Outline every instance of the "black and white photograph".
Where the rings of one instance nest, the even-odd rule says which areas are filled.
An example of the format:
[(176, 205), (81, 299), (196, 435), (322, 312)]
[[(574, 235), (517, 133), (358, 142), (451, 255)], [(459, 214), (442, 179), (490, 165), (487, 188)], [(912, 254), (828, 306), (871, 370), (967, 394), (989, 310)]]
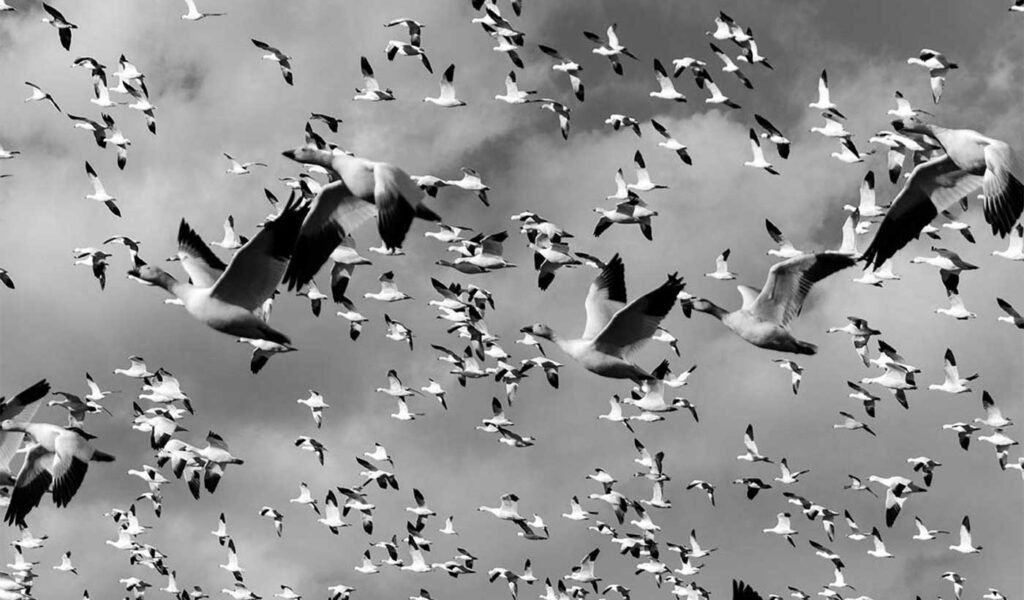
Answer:
[(220, 599), (247, 600), (1021, 600), (1024, 596), (1024, 450), (1016, 421), (1024, 409), (1024, 0), (0, 0), (0, 600)]

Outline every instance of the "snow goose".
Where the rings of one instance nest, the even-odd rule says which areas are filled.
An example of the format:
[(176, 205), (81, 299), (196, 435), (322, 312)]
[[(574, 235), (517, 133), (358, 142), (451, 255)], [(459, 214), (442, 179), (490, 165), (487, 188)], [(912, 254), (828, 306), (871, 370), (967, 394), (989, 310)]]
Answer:
[(926, 486), (931, 486), (933, 479), (935, 469), (943, 465), (942, 464), (926, 456), (908, 458), (906, 462), (912, 465), (915, 472), (922, 472), (924, 482)]
[(972, 391), (967, 385), (968, 382), (972, 381), (978, 377), (977, 373), (962, 379), (959, 374), (955, 357), (951, 350), (947, 348), (944, 357), (944, 367), (945, 379), (942, 384), (930, 384), (927, 389), (953, 394), (958, 394)]
[(692, 165), (692, 160), (689, 154), (686, 146), (674, 138), (662, 124), (651, 118), (652, 127), (666, 140), (662, 142), (658, 142), (658, 146), (676, 153), (683, 162), (688, 165)]
[(759, 462), (772, 463), (775, 461), (761, 454), (754, 439), (754, 432), (752, 424), (748, 424), (744, 434), (744, 445), (747, 450), (745, 454), (737, 456), (737, 460), (745, 461), (753, 463)]
[(421, 202), (424, 195), (405, 171), (389, 163), (370, 160), (352, 155), (339, 149), (328, 149), (308, 128), (306, 145), (283, 152), (284, 156), (303, 164), (316, 164), (333, 170), (341, 179), (324, 186), (313, 200), (296, 244), (295, 257), (290, 263), (284, 279), (290, 290), (298, 289), (312, 278), (339, 244), (355, 229), (368, 220), (377, 217), (378, 229), (386, 249), (399, 249), (415, 217), (433, 221), (442, 220)]
[(650, 220), (659, 213), (651, 209), (638, 197), (634, 196), (618, 203), (614, 209), (604, 209), (600, 207), (594, 207), (594, 212), (602, 215), (595, 227), (593, 235), (598, 238), (608, 227), (614, 224), (638, 224), (645, 238), (653, 241), (653, 233)]
[(254, 161), (240, 162), (227, 153), (223, 153), (224, 157), (228, 159), (231, 164), (230, 168), (225, 171), (226, 174), (245, 175), (251, 174), (250, 167), (257, 166), (267, 167), (266, 163)]
[(563, 56), (555, 49), (551, 47), (539, 44), (538, 48), (545, 54), (559, 62), (551, 66), (552, 70), (559, 71), (566, 73), (569, 79), (571, 87), (577, 99), (582, 102), (585, 97), (585, 88), (578, 74), (583, 70), (582, 66), (573, 60)]
[(840, 429), (853, 430), (862, 429), (873, 436), (877, 436), (874, 431), (864, 423), (857, 420), (849, 413), (841, 410), (839, 413), (844, 419), (842, 423), (833, 425), (833, 429)]
[(673, 306), (676, 296), (684, 284), (675, 274), (669, 276), (666, 282), (654, 290), (627, 304), (623, 262), (617, 253), (605, 266), (590, 287), (586, 301), (587, 324), (581, 337), (577, 339), (565, 339), (559, 336), (548, 326), (537, 324), (523, 328), (521, 332), (552, 341), (586, 369), (604, 377), (633, 379), (638, 382), (651, 379), (651, 375), (627, 360), (627, 356), (640, 348), (655, 332), (659, 324)]
[(309, 489), (306, 483), (302, 482), (300, 485), (300, 492), (298, 497), (289, 500), (289, 502), (308, 506), (318, 515), (320, 515), (317, 500), (313, 498)]
[(912, 57), (907, 60), (908, 64), (923, 67), (929, 71), (931, 92), (932, 92), (933, 101), (936, 105), (941, 98), (944, 88), (946, 76), (950, 70), (958, 69), (958, 65), (949, 61), (943, 53), (927, 49), (922, 49), (917, 57)]
[[(677, 357), (681, 356), (678, 344), (678, 339), (668, 331), (660, 326), (652, 337), (652, 340), (662, 342), (668, 344)], [(670, 386), (673, 387), (679, 387), (680, 384)], [(685, 381), (681, 384), (685, 386)]]
[(422, 29), (427, 26), (420, 22), (410, 18), (399, 18), (390, 21), (384, 24), (384, 28), (390, 28), (398, 26), (406, 28), (410, 39), (410, 44), (417, 46), (421, 46), (421, 41)]
[(521, 43), (515, 43), (521, 38), (517, 37), (510, 37), (503, 35), (495, 35), (498, 41), (498, 45), (492, 48), (493, 51), (506, 54), (506, 55), (515, 67), (522, 69), (525, 66), (517, 51), (520, 47)]
[(770, 256), (776, 256), (785, 259), (791, 258), (805, 254), (800, 250), (796, 249), (795, 247), (774, 223), (767, 219), (764, 224), (769, 235), (776, 244), (778, 244), (779, 248), (768, 250), (766, 254)]
[(887, 114), (900, 119), (915, 117), (920, 114), (931, 115), (929, 112), (913, 108), (909, 100), (907, 100), (901, 92), (897, 90), (894, 94), (894, 98), (896, 103), (896, 108), (887, 110)]
[(715, 105), (724, 105), (733, 109), (739, 109), (742, 107), (723, 94), (718, 86), (708, 77), (700, 81), (704, 81), (703, 85), (710, 95), (708, 98), (705, 98), (705, 103)]
[(132, 143), (131, 139), (127, 138), (121, 130), (117, 127), (113, 118), (104, 113), (102, 116), (105, 124), (103, 142), (112, 144), (117, 147), (116, 154), (116, 161), (119, 169), (124, 169), (127, 161), (127, 149)]
[(300, 436), (295, 440), (294, 445), (298, 448), (315, 454), (319, 462), (323, 467), (327, 449), (321, 442), (309, 436)]
[(800, 365), (793, 361), (784, 359), (773, 359), (773, 362), (777, 364), (782, 369), (790, 371), (791, 375), (791, 387), (794, 394), (798, 394), (799, 387), (802, 379), (803, 369)]
[[(382, 101), (390, 101), (396, 99), (393, 91), (389, 88), (381, 88), (375, 76), (372, 68), (367, 58), (363, 55), (360, 62), (364, 88), (355, 88), (356, 94), (353, 98), (354, 101), (369, 101), (373, 102)], [(329, 121), (328, 125), (332, 132), (337, 132), (337, 124), (341, 119), (337, 119), (333, 121), (333, 126)]]
[(746, 36), (749, 38), (746, 42), (739, 43), (742, 54), (735, 59), (752, 64), (759, 64), (770, 70), (774, 70), (774, 67), (767, 61), (766, 57), (760, 55), (756, 41), (753, 37), (752, 29), (748, 27), (745, 32)]
[(686, 490), (699, 489), (705, 492), (712, 506), (715, 506), (715, 497), (714, 499), (715, 487), (711, 484), (702, 480), (693, 480), (686, 486)]
[(290, 61), (291, 57), (286, 55), (278, 49), (264, 42), (251, 38), (251, 42), (258, 48), (268, 53), (263, 55), (262, 59), (278, 63), (281, 70), (281, 74), (288, 85), (293, 85), (293, 74)]
[(645, 161), (639, 150), (634, 153), (634, 166), (637, 180), (636, 183), (626, 185), (627, 189), (637, 192), (644, 192), (661, 189), (668, 189), (667, 185), (653, 183), (648, 172)]
[(934, 313), (948, 316), (958, 320), (968, 320), (976, 318), (977, 314), (968, 310), (959, 294), (951, 290), (947, 290), (947, 296), (950, 304), (949, 308), (936, 308)]
[(631, 129), (637, 137), (642, 137), (639, 120), (634, 117), (617, 113), (612, 113), (604, 121), (604, 123), (611, 126), (615, 132), (624, 129)]
[(818, 84), (818, 100), (809, 104), (809, 107), (824, 111), (833, 116), (845, 119), (846, 118), (838, 109), (836, 105), (831, 100), (827, 72), (824, 68), (819, 77)]
[(840, 149), (838, 152), (833, 152), (829, 155), (844, 163), (849, 164), (864, 162), (864, 156), (872, 155), (875, 151), (860, 152), (855, 145), (850, 137), (844, 137), (839, 139)]
[(6, 269), (0, 268), (0, 283), (4, 283), (2, 284), (9, 289), (15, 289), (15, 284), (9, 273)]
[(571, 109), (567, 106), (555, 100), (548, 98), (539, 99), (541, 109), (552, 111), (557, 116), (561, 134), (564, 140), (567, 140), (570, 128), (570, 123)]
[[(502, 256), (503, 248), (503, 243), (507, 238), (507, 231), (502, 231), (497, 233), (487, 235), (479, 234), (472, 239), (464, 242), (460, 249), (465, 255), (458, 258), (454, 261), (455, 268), (463, 270), (459, 267), (469, 267), (463, 272), (470, 273), (482, 273), (505, 268), (513, 268), (517, 266)], [(443, 261), (438, 261), (439, 265)]]
[(49, 101), (58, 112), (62, 112), (62, 111), (50, 93), (44, 91), (33, 83), (26, 81), (24, 84), (29, 86), (32, 90), (31, 96), (25, 99), (24, 102), (37, 101), (42, 101), (44, 100)]
[(979, 436), (977, 440), (986, 442), (994, 446), (998, 463), (1001, 469), (1005, 470), (1008, 460), (1008, 451), (1010, 447), (1018, 445), (1020, 443), (1005, 435), (1001, 430), (995, 430), (990, 436)]
[(916, 516), (914, 521), (918, 532), (911, 538), (918, 541), (929, 541), (937, 539), (937, 534), (949, 534), (949, 531), (939, 530), (932, 530), (928, 529), (920, 518)]
[(61, 12), (46, 3), (41, 4), (48, 16), (42, 18), (42, 22), (48, 24), (57, 29), (61, 46), (69, 52), (72, 39), (72, 29), (78, 29), (77, 25), (69, 21), (63, 16)]
[(656, 81), (659, 85), (659, 90), (649, 92), (650, 97), (678, 102), (686, 102), (686, 96), (676, 89), (672, 80), (668, 75), (663, 65), (659, 59), (655, 58), (653, 63)]
[(1011, 147), (1006, 143), (967, 129), (947, 129), (911, 118), (892, 123), (897, 130), (933, 138), (941, 147), (943, 153), (918, 165), (898, 194), (864, 256), (868, 265), (878, 266), (914, 238), (940, 213), (980, 187), (984, 194), (983, 213), (993, 232), (1003, 237), (1011, 233), (1024, 208), (1024, 166)]
[(482, 203), (486, 206), (490, 206), (487, 196), (487, 191), (491, 189), (482, 180), (478, 172), (468, 167), (461, 167), (463, 175), (459, 180), (443, 180), (445, 185), (459, 188), (466, 191), (475, 192)]
[(747, 89), (753, 89), (753, 86), (749, 78), (744, 75), (737, 65), (733, 62), (731, 58), (727, 55), (717, 46), (711, 42), (710, 47), (712, 51), (723, 63), (722, 71), (735, 74)]
[(1000, 430), (1013, 424), (1012, 419), (1003, 416), (999, 408), (995, 404), (993, 399), (987, 391), (983, 391), (982, 398), (982, 407), (986, 414), (985, 419), (975, 418), (973, 422)]
[(595, 548), (584, 557), (580, 562), (578, 566), (574, 566), (570, 574), (563, 576), (563, 578), (583, 584), (589, 584), (593, 587), (595, 595), (599, 589), (597, 585), (601, 578), (595, 576), (595, 563), (599, 554), (600, 548)]
[(82, 117), (68, 114), (68, 118), (74, 122), (73, 127), (85, 130), (92, 132), (96, 143), (101, 148), (106, 148), (106, 127), (95, 121)]
[(66, 551), (61, 558), (61, 563), (52, 567), (55, 570), (62, 572), (69, 572), (78, 575), (77, 568), (73, 564), (71, 558), (71, 551)]
[(956, 545), (951, 545), (949, 549), (962, 554), (967, 554), (978, 553), (982, 550), (983, 546), (973, 546), (969, 516), (965, 516), (962, 521), (959, 532), (959, 543)]
[(809, 469), (801, 470), (790, 470), (787, 459), (783, 457), (780, 462), (781, 476), (773, 479), (785, 485), (790, 485), (799, 482), (799, 478), (803, 475), (811, 471)]
[(1024, 261), (1024, 224), (1018, 223), (1010, 236), (1009, 244), (1006, 250), (1002, 251), (998, 250), (992, 251), (991, 255), (1014, 261)]
[[(145, 265), (130, 271), (130, 275), (163, 288), (184, 302), (186, 310), (195, 318), (214, 329), (235, 336), (254, 339), (264, 339), (280, 344), (291, 345), (288, 337), (272, 328), (254, 312), (273, 294), (284, 273), (306, 211), (293, 196), (279, 216), (266, 224), (257, 234), (236, 253), (223, 273), (208, 287), (180, 282), (158, 267)], [(183, 220), (179, 229), (179, 247), (189, 248), (196, 243), (191, 229)]]
[(425, 97), (422, 101), (446, 108), (451, 108), (465, 106), (465, 102), (457, 98), (454, 85), (455, 64), (451, 64), (444, 72), (440, 81), (440, 91), (438, 97)]
[(943, 430), (948, 430), (956, 432), (958, 436), (958, 442), (962, 449), (968, 451), (972, 434), (980, 430), (980, 428), (963, 422), (956, 422), (958, 423), (945, 424), (942, 426)]
[(759, 138), (753, 128), (749, 130), (749, 137), (752, 156), (752, 160), (743, 162), (745, 166), (761, 169), (773, 175), (781, 175), (778, 171), (774, 169), (773, 165), (766, 160)]
[(274, 527), (278, 537), (281, 537), (283, 532), (283, 521), (284, 515), (272, 507), (268, 506), (263, 506), (258, 513), (261, 516), (272, 519), (274, 524)]
[(818, 133), (824, 137), (844, 139), (853, 136), (842, 123), (837, 120), (829, 113), (821, 113), (825, 120), (824, 126), (811, 127), (809, 131), (813, 133)]
[(85, 166), (87, 175), (93, 188), (93, 193), (86, 195), (85, 198), (91, 200), (104, 203), (108, 210), (116, 216), (120, 217), (121, 215), (116, 203), (117, 198), (112, 196), (107, 193), (101, 181), (90, 163), (86, 161)]
[(92, 247), (86, 248), (75, 248), (73, 258), (75, 259), (72, 265), (81, 265), (90, 267), (93, 275), (100, 284), (101, 290), (105, 289), (106, 277), (107, 261), (112, 255)]
[(1001, 298), (996, 299), (998, 305), (1007, 315), (997, 317), (997, 321), (1009, 323), (1020, 329), (1024, 329), (1024, 317), (1008, 302)]
[(839, 254), (823, 252), (815, 254), (803, 254), (777, 263), (770, 268), (764, 287), (760, 291), (744, 286), (738, 287), (744, 301), (740, 309), (730, 312), (704, 299), (695, 299), (690, 302), (692, 309), (710, 314), (722, 321), (725, 326), (749, 343), (762, 348), (801, 354), (814, 354), (818, 350), (814, 344), (798, 340), (789, 331), (789, 323), (800, 314), (805, 298), (814, 284), (834, 273), (855, 263), (855, 258)]
[(875, 179), (873, 171), (869, 171), (865, 176), (859, 188), (859, 204), (856, 206), (848, 205), (844, 205), (844, 210), (851, 213), (857, 211), (862, 219), (866, 219), (885, 215), (887, 207), (883, 207), (876, 204), (875, 187)]
[(780, 158), (787, 159), (790, 151), (791, 141), (769, 121), (759, 114), (755, 114), (755, 120), (765, 131), (759, 135), (776, 145), (775, 146)]
[(381, 287), (380, 292), (368, 292), (364, 294), (365, 298), (371, 299), (383, 302), (396, 302), (413, 298), (399, 290), (394, 278), (394, 272), (388, 271), (378, 277)]
[(52, 485), (53, 502), (59, 507), (67, 506), (85, 479), (89, 461), (112, 462), (114, 457), (93, 447), (90, 441), (95, 437), (76, 427), (65, 427), (44, 423), (20, 423), (8, 417), (0, 425), (0, 432), (21, 432), (32, 440), (26, 451), (26, 457), (17, 477), (4, 520), (8, 524), (26, 527), (25, 518), (32, 509), (39, 505), (42, 497)]
[(762, 530), (765, 533), (770, 533), (783, 536), (795, 549), (796, 545), (792, 537), (793, 536), (799, 534), (791, 526), (791, 517), (789, 513), (777, 513), (777, 522), (775, 526), (771, 528), (766, 528)]
[(770, 489), (772, 486), (763, 482), (760, 478), (740, 478), (732, 481), (732, 483), (738, 485), (744, 485), (746, 488), (746, 497), (752, 501), (762, 489)]
[(390, 62), (398, 55), (413, 57), (418, 57), (423, 65), (429, 73), (433, 73), (429, 60), (426, 54), (425, 49), (418, 45), (394, 40), (389, 40), (386, 45), (385, 50), (385, 54)]
[(546, 290), (553, 281), (557, 270), (562, 267), (573, 267), (578, 265), (582, 262), (573, 256), (567, 244), (562, 242), (557, 238), (553, 240), (546, 235), (531, 231), (527, 234), (530, 241), (528, 245), (534, 252), (534, 262), (538, 272), (538, 287), (542, 290)]
[(705, 273), (704, 276), (710, 278), (718, 280), (732, 280), (736, 278), (736, 274), (728, 270), (728, 263), (727, 263), (731, 250), (727, 248), (715, 259), (716, 267), (716, 271), (709, 273)]
[(411, 352), (413, 349), (413, 342), (414, 336), (412, 330), (400, 322), (391, 318), (388, 314), (385, 314), (386, 333), (385, 337), (394, 341), (403, 342), (407, 342)]
[(184, 0), (186, 4), (188, 13), (180, 16), (181, 20), (192, 21), (198, 21), (204, 18), (209, 17), (225, 16), (228, 13), (207, 13), (199, 11), (194, 0)]
[(712, 37), (717, 40), (722, 41), (730, 39), (734, 39), (734, 31), (736, 24), (731, 17), (720, 11), (720, 15), (713, 20), (716, 26), (715, 32), (708, 31), (704, 34)]
[(592, 53), (604, 56), (610, 60), (613, 71), (618, 75), (623, 75), (623, 68), (619, 58), (621, 54), (637, 60), (639, 59), (624, 46), (620, 43), (616, 32), (617, 24), (613, 24), (608, 27), (606, 34), (607, 41), (597, 34), (587, 31), (582, 32), (585, 38), (593, 43), (598, 44), (598, 47), (593, 49)]
[(515, 105), (535, 102), (536, 100), (529, 97), (538, 93), (534, 90), (520, 90), (518, 86), (515, 71), (510, 71), (506, 77), (505, 82), (506, 93), (503, 95), (496, 95), (494, 99)]

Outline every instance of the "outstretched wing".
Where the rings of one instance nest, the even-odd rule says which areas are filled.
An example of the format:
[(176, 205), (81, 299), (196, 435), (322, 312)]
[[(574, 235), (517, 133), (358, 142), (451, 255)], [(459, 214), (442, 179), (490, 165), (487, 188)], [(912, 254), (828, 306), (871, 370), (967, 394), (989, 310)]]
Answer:
[(235, 254), (227, 268), (211, 289), (211, 297), (239, 306), (251, 311), (261, 306), (265, 300), (271, 296), (283, 278), (308, 209), (301, 206), (299, 201), (292, 197), (278, 217), (266, 223), (260, 231)]
[(683, 281), (675, 274), (671, 274), (661, 286), (635, 300), (614, 314), (608, 323), (594, 339), (595, 344), (614, 355), (627, 355), (638, 349), (651, 338), (664, 318), (674, 306), (676, 297), (683, 287)]
[(919, 235), (921, 230), (941, 212), (971, 193), (983, 184), (983, 177), (961, 170), (947, 155), (941, 155), (917, 166), (889, 209), (869, 247), (865, 251), (863, 257), (868, 266), (877, 268), (913, 239)]
[(585, 303), (587, 319), (582, 339), (593, 339), (603, 330), (617, 312), (626, 306), (627, 298), (624, 280), (624, 265), (620, 257), (617, 253), (608, 263), (604, 265), (601, 272), (591, 285)]
[(836, 253), (821, 252), (823, 253), (800, 255), (775, 264), (770, 269), (764, 287), (748, 309), (760, 319), (777, 323), (784, 327), (794, 318), (800, 314), (804, 301), (812, 286), (817, 282), (840, 270), (853, 265), (857, 260), (852, 257)]

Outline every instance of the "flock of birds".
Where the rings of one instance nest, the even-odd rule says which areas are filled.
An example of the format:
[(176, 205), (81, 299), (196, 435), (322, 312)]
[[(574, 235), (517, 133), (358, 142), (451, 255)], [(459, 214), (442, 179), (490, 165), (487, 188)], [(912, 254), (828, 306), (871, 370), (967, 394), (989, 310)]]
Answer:
[[(438, 223), (436, 231), (426, 231), (454, 256), (438, 261), (430, 304), (447, 323), (454, 349), (439, 343), (429, 345), (463, 388), (472, 379), (492, 379), (505, 388), (478, 429), (515, 450), (540, 442), (518, 430), (509, 415), (520, 383), (532, 370), (557, 389), (563, 364), (547, 356), (546, 343), (595, 376), (631, 381), (633, 389), (611, 398), (609, 412), (596, 417), (632, 432), (684, 409), (698, 422), (696, 405), (670, 392), (685, 385), (697, 366), (674, 376), (667, 361), (647, 370), (631, 357), (651, 339), (665, 344), (679, 356), (678, 340), (661, 325), (677, 305), (688, 319), (694, 311), (709, 314), (747, 343), (776, 353), (814, 355), (818, 346), (798, 338), (791, 328), (815, 284), (861, 262), (866, 270), (853, 281), (879, 287), (894, 279), (893, 256), (922, 233), (936, 240), (953, 231), (974, 245), (971, 227), (952, 212), (979, 203), (994, 236), (1009, 237), (1009, 248), (991, 252), (999, 258), (1024, 262), (1024, 166), (1009, 144), (976, 131), (931, 125), (897, 90), (891, 130), (881, 131), (869, 140), (886, 151), (889, 181), (902, 184), (890, 205), (876, 203), (874, 171), (865, 173), (858, 205), (847, 205), (840, 248), (821, 251), (799, 250), (772, 221), (764, 222), (777, 259), (760, 289), (739, 285), (742, 305), (731, 311), (685, 291), (685, 281), (675, 272), (650, 291), (627, 299), (624, 262), (618, 254), (604, 259), (569, 248), (574, 236), (534, 211), (513, 216), (533, 253), (538, 288), (548, 290), (559, 269), (587, 266), (598, 272), (584, 299), (585, 327), (576, 338), (539, 323), (523, 327), (516, 342), (537, 355), (516, 362), (484, 321), (498, 301), (480, 284), (441, 281), (442, 266), (469, 277), (517, 267), (502, 255), (508, 232), (480, 233), (449, 224), (428, 205), (442, 187), (460, 188), (490, 207), (489, 188), (479, 173), (465, 166), (460, 179), (411, 175), (394, 164), (355, 155), (326, 140), (313, 125), (337, 132), (342, 118), (312, 112), (303, 143), (282, 153), (305, 170), (288, 181), (289, 199), (265, 192), (275, 212), (249, 237), (238, 234), (228, 215), (222, 239), (208, 244), (184, 218), (179, 224), (175, 257), (186, 277), (181, 279), (140, 257), (141, 242), (125, 234), (74, 252), (75, 264), (87, 266), (104, 288), (111, 243), (125, 246), (132, 264), (129, 279), (164, 289), (193, 319), (252, 347), (251, 371), (257, 374), (273, 356), (296, 350), (290, 338), (269, 323), (273, 301), (282, 288), (307, 298), (316, 317), (333, 300), (355, 341), (370, 321), (346, 294), (356, 267), (372, 264), (357, 251), (351, 233), (374, 220), (382, 245), (372, 251), (389, 256), (404, 254), (403, 243), (417, 219)], [(22, 528), (8, 572), (0, 574), (0, 600), (31, 599), (37, 564), (27, 558), (48, 539), (30, 534), (29, 519), (48, 493), (57, 507), (69, 506), (93, 463), (115, 460), (85, 428), (112, 394), (86, 374), (87, 395), (53, 390), (45, 379), (0, 402), (0, 477), (8, 525)], [(834, 510), (790, 490), (809, 470), (791, 468), (786, 459), (762, 453), (748, 424), (739, 461), (780, 465), (772, 484), (754, 472), (734, 481), (751, 501), (773, 487), (793, 506), (762, 532), (782, 537), (795, 548), (802, 538), (835, 572), (817, 595), (833, 600), (870, 600), (850, 597), (841, 555), (796, 527), (795, 510), (821, 525), (828, 544), (843, 536), (874, 558), (893, 558), (883, 541), (915, 494), (928, 492), (940, 463), (926, 456), (907, 458), (907, 475), (854, 477), (845, 488), (878, 497), (880, 522), (862, 530), (848, 510)], [(650, 481), (651, 499), (635, 499), (622, 494), (614, 476), (600, 468), (586, 476), (597, 485), (587, 506), (573, 496), (563, 519), (582, 522), (620, 553), (637, 561), (635, 571), (686, 600), (710, 597), (695, 577), (716, 548), (701, 547), (694, 530), (684, 545), (659, 536), (658, 516), (671, 508), (663, 452), (652, 451), (636, 438), (637, 477)], [(195, 499), (214, 492), (226, 471), (245, 468), (221, 436), (210, 430), (203, 445), (189, 441), (182, 423), (196, 412), (175, 375), (132, 355), (129, 366), (113, 373), (141, 383), (131, 428), (149, 435), (154, 464), (127, 471), (149, 490), (140, 495), (160, 518), (163, 487), (182, 479)], [(479, 573), (505, 584), (514, 600), (526, 585), (544, 585), (543, 600), (568, 600), (596, 595), (630, 597), (629, 587), (599, 578), (600, 545), (564, 575), (537, 576), (528, 558), (522, 570), (478, 567), (485, 560), (460, 547), (452, 557), (434, 559), (428, 532), (457, 536), (453, 514), (436, 530), (426, 527), (438, 514), (415, 487), (404, 530), (364, 549), (359, 578), (392, 568), (411, 573), (442, 571), (455, 578)], [(749, 70), (774, 70), (749, 29), (722, 12), (715, 20), (709, 47), (727, 82), (716, 83), (717, 66), (690, 56), (671, 61), (672, 69), (654, 58), (655, 101), (688, 102), (677, 81), (686, 72), (707, 96), (703, 103), (728, 111), (742, 110), (722, 89), (730, 84), (754, 89)], [(374, 494), (399, 493), (398, 471), (386, 447), (378, 444), (358, 458), (362, 480), (317, 494), (302, 482), (293, 502), (334, 535), (357, 523), (369, 535), (375, 531)], [(842, 410), (835, 428), (876, 436), (871, 426), (883, 388), (906, 409), (920, 370), (880, 337), (873, 356), (870, 340), (883, 334), (860, 316), (827, 331), (849, 335), (860, 361), (881, 373), (848, 382), (851, 398), (863, 403), (865, 420)], [(106, 66), (88, 55), (72, 61), (91, 75), (99, 120), (67, 114), (74, 128), (90, 132), (99, 147), (113, 149), (118, 169), (126, 169), (130, 141), (108, 111), (124, 108), (141, 112), (152, 135), (158, 127), (144, 72), (122, 55), (111, 87)], [(497, 100), (513, 105), (535, 104), (556, 114), (561, 137), (569, 137), (572, 106), (519, 87), (516, 72), (523, 68), (527, 37), (493, 0), (472, 0), (478, 23), (513, 64)], [(200, 587), (179, 585), (167, 555), (137, 538), (148, 532), (134, 505), (110, 511), (116, 539), (106, 541), (138, 568), (149, 568), (168, 581), (160, 590), (183, 600), (209, 597)], [(614, 208), (596, 207), (595, 238), (613, 225), (635, 225), (651, 241), (656, 212), (639, 195), (663, 190), (636, 151), (634, 184), (619, 170), (615, 175)], [(992, 446), (999, 469), (1024, 472), (1024, 457), (1009, 456), (1017, 442), (1005, 432), (1013, 425), (988, 392), (982, 392), (980, 417), (944, 425), (966, 451), (974, 440)], [(810, 131), (837, 141), (836, 160), (855, 165), (872, 153), (858, 150), (822, 71), (813, 108), (825, 121)], [(932, 254), (910, 261), (937, 268), (951, 304), (935, 312), (960, 320), (975, 318), (958, 295), (960, 276), (977, 268), (946, 247), (935, 246)], [(768, 161), (766, 144), (785, 162), (794, 145), (784, 132), (758, 113), (748, 131), (752, 158), (744, 165), (778, 176), (782, 168)], [(393, 398), (398, 422), (424, 417), (409, 405), (416, 398), (434, 398), (447, 411), (446, 391), (438, 379), (409, 388), (392, 368), (377, 393)], [(479, 507), (531, 542), (550, 538), (545, 518), (520, 514), (518, 495), (505, 492), (496, 507)], [(433, 74), (424, 41), (425, 23), (401, 17), (383, 25), (406, 30), (408, 39), (387, 42), (386, 59), (413, 58)], [(224, 548), (230, 583), (221, 593), (239, 600), (262, 597), (250, 589), (224, 514), (212, 533)], [(583, 33), (618, 76), (635, 56), (612, 25), (603, 34)], [(957, 534), (929, 528), (916, 516), (914, 541), (930, 542), (951, 534), (950, 553), (973, 554), (983, 550), (972, 538), (970, 516), (963, 516)], [(934, 104), (938, 104), (955, 63), (927, 48), (906, 62), (927, 70)], [(546, 44), (537, 47), (565, 75), (576, 102), (586, 101), (582, 65)], [(965, 395), (979, 375), (961, 376), (953, 351), (945, 350), (945, 379), (928, 390)], [(393, 102), (398, 94), (379, 83), (366, 56), (360, 62), (364, 82), (353, 101)], [(467, 105), (457, 95), (454, 63), (441, 76), (439, 94), (422, 100), (449, 110)], [(365, 293), (365, 301), (388, 304), (410, 300), (391, 271), (379, 275), (380, 292)], [(93, 192), (85, 196), (119, 218), (122, 211), (91, 163), (84, 164)], [(301, 69), (283, 50), (253, 38), (265, 61), (276, 63), (287, 86)], [(62, 47), (71, 51), (76, 23), (45, 2), (43, 21), (55, 29)], [(689, 149), (658, 121), (650, 120), (662, 147), (692, 166)], [(386, 338), (414, 349), (415, 333), (392, 314), (384, 314)], [(318, 430), (330, 406), (323, 395), (312, 390), (296, 402), (307, 407)], [(605, 124), (642, 137), (645, 124), (627, 114), (611, 114)], [(226, 155), (228, 176), (245, 176), (268, 164)], [(33, 420), (45, 400), (69, 413), (64, 425)], [(324, 465), (327, 443), (305, 434), (294, 442)], [(798, 394), (804, 367), (791, 358), (771, 358), (791, 375), (792, 393)], [(1024, 319), (1009, 302), (998, 297), (999, 320), (1024, 330)], [(127, 592), (140, 599), (153, 584), (135, 575), (120, 580)], [(733, 281), (725, 248), (706, 278)], [(64, 113), (52, 94), (27, 81), (33, 100)], [(282, 536), (286, 513), (267, 505), (259, 511)], [(687, 486), (715, 504), (716, 484), (694, 479)], [(225, 15), (201, 12), (194, 0), (186, 0), (186, 22)], [(356, 586), (340, 583), (326, 590), (331, 600), (349, 599)], [(942, 574), (960, 600), (965, 579), (951, 570)], [(733, 598), (739, 600), (760, 598), (749, 586), (734, 581)], [(329, 264), (330, 295), (321, 292), (313, 279)], [(77, 575), (69, 551), (53, 570)], [(13, 291), (19, 274), (0, 269), (0, 280)], [(296, 600), (302, 596), (284, 584), (274, 597)], [(0, 146), (0, 160), (18, 159), (20, 152)], [(791, 586), (792, 598), (808, 600), (812, 595)], [(234, 252), (226, 263), (209, 246)], [(991, 587), (983, 599), (1006, 600)], [(410, 600), (433, 600), (423, 588)], [(872, 240), (860, 251), (860, 238), (873, 232)], [(523, 2), (513, 0), (511, 10), (519, 17)], [(16, 10), (0, 0), (0, 13)], [(1009, 10), (1024, 13), (1021, 0)], [(836, 532), (842, 516), (846, 535)]]

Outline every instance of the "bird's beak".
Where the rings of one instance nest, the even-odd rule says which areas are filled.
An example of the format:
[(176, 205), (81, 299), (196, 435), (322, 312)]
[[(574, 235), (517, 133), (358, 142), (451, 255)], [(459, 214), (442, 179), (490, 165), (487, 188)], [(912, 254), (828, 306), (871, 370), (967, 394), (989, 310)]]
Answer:
[(282, 155), (289, 159), (294, 160), (296, 155), (295, 150), (287, 150), (282, 152)]
[(529, 326), (528, 326), (521, 328), (519, 331), (522, 333), (528, 333), (533, 329)]

